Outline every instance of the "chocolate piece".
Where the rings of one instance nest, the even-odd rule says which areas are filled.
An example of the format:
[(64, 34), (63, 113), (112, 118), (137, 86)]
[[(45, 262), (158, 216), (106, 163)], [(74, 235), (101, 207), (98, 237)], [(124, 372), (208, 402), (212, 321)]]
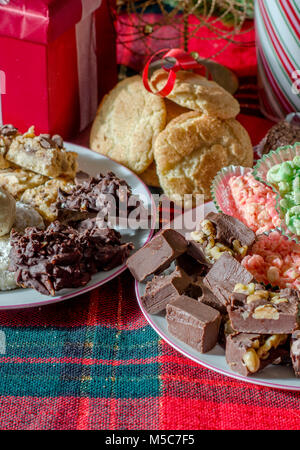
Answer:
[(181, 234), (172, 229), (165, 229), (158, 234), (147, 244), (130, 257), (127, 261), (127, 266), (134, 277), (138, 281), (143, 281), (150, 275), (159, 273), (169, 267), (170, 265), (177, 257), (185, 252), (187, 248), (187, 242)]
[(11, 235), (10, 271), (15, 272), (15, 278), (17, 285), (26, 288), (33, 288), (46, 295), (55, 295), (56, 291), (66, 288), (74, 288), (86, 285), (90, 280), (92, 274), (100, 270), (108, 270), (124, 262), (133, 246), (129, 244), (120, 244), (120, 234), (113, 230), (107, 229), (88, 230), (83, 233), (79, 233), (71, 227), (67, 227), (56, 221), (51, 224), (46, 230), (39, 230), (35, 228), (27, 228), (24, 235), (13, 231)]
[(238, 333), (228, 335), (226, 339), (226, 359), (227, 363), (233, 371), (237, 372), (242, 375), (248, 376), (258, 372), (281, 357), (282, 353), (286, 350), (281, 346), (284, 345), (287, 338), (287, 335), (267, 335)]
[(183, 295), (178, 297), (171, 303), (166, 306), (166, 317), (168, 325), (168, 329), (170, 333), (179, 339), (202, 353), (208, 352), (210, 350), (216, 345), (221, 319), (220, 313), (212, 308), (189, 297)]
[(212, 212), (207, 214), (199, 229), (191, 233), (192, 240), (189, 243), (188, 254), (200, 262), (210, 267), (223, 253), (227, 252), (233, 255), (236, 259), (241, 260), (246, 254), (249, 246), (253, 244), (255, 240), (255, 233), (249, 228), (236, 218), (227, 215), (223, 213), (216, 213)]
[(216, 229), (216, 240), (230, 246), (232, 245), (234, 240), (237, 240), (243, 246), (250, 247), (254, 243), (255, 239), (255, 233), (248, 227), (242, 222), (236, 218), (222, 213), (217, 213), (211, 212), (206, 215), (205, 219), (208, 220), (214, 224)]
[[(133, 206), (128, 205), (129, 199), (131, 200), (133, 196), (130, 188), (126, 181), (118, 178), (112, 171), (105, 175), (99, 174), (97, 176), (87, 178), (81, 173), (77, 174), (77, 183), (81, 180), (80, 184), (76, 184), (72, 190), (68, 192), (59, 189), (56, 207), (58, 211), (58, 219), (65, 222), (73, 220), (81, 220), (97, 215), (101, 215), (102, 219), (106, 220), (111, 213), (114, 217), (119, 217), (123, 211), (126, 213), (126, 218), (129, 213), (140, 205), (139, 201)], [(71, 216), (74, 214), (75, 219)]]
[(196, 300), (197, 300), (202, 296), (203, 292), (202, 288), (201, 288), (200, 284), (195, 281), (196, 282), (191, 282), (186, 289), (185, 288), (184, 294)]
[(299, 327), (297, 321), (298, 313), (298, 306), (300, 298), (300, 293), (287, 289), (281, 290), (277, 292), (272, 292), (261, 289), (260, 285), (249, 293), (242, 293), (234, 292), (231, 296), (231, 303), (227, 308), (233, 329), (239, 332), (250, 333), (273, 334), (289, 334)]
[(292, 123), (283, 120), (279, 122), (272, 127), (267, 134), (265, 139), (265, 143), (263, 149), (263, 154), (265, 154), (272, 150), (276, 150), (279, 147), (288, 145), (292, 145), (297, 142), (300, 142), (300, 127)]
[(76, 185), (84, 184), (82, 183), (84, 182), (88, 182), (90, 179), (91, 178), (89, 174), (83, 171), (78, 171), (80, 172), (77, 172), (74, 180)]
[(221, 256), (214, 264), (206, 276), (203, 280), (204, 285), (208, 287), (213, 294), (218, 298), (223, 305), (227, 306), (230, 301), (230, 297), (237, 283), (248, 284), (253, 280), (252, 274), (245, 269), (240, 263), (227, 252), (224, 252)]
[(296, 331), (292, 334), (291, 341), (290, 354), (293, 367), (296, 377), (300, 377), (300, 330)]
[(203, 276), (206, 275), (207, 271), (207, 266), (196, 261), (193, 257), (188, 254), (188, 249), (187, 252), (179, 256), (176, 260), (176, 264), (184, 270), (193, 280), (197, 280), (199, 276)]
[(16, 128), (11, 124), (8, 124), (0, 126), (0, 135), (5, 137), (14, 138), (18, 133), (18, 129)]
[(193, 258), (199, 263), (208, 267), (209, 268), (211, 268), (212, 264), (207, 258), (205, 255), (205, 246), (202, 244), (194, 240), (189, 240), (188, 242), (187, 255), (188, 255)]
[(202, 293), (201, 294), (198, 298), (199, 301), (207, 305), (212, 307), (217, 310), (223, 315), (226, 314), (227, 316), (227, 310), (225, 306), (224, 305), (202, 281), (199, 282), (199, 283), (202, 289)]
[(141, 299), (142, 303), (148, 313), (155, 314), (165, 310), (166, 305), (184, 292), (190, 283), (190, 279), (185, 272), (181, 269), (177, 267), (172, 273), (168, 275), (154, 276), (152, 280), (147, 283), (144, 295)]

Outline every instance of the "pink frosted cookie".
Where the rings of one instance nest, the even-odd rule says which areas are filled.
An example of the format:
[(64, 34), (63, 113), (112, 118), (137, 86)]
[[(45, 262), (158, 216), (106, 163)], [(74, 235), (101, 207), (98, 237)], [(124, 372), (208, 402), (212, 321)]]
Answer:
[(260, 235), (252, 247), (247, 256), (243, 259), (242, 263), (245, 268), (252, 273), (256, 280), (265, 284), (270, 284), (281, 288), (290, 287), (300, 290), (300, 244), (297, 244), (283, 236), (277, 231), (273, 231), (268, 235)]
[(276, 209), (276, 195), (271, 188), (256, 180), (250, 172), (249, 174), (238, 176), (232, 176), (228, 182), (235, 205), (238, 217), (243, 222), (256, 233), (259, 234), (272, 229), (280, 225), (281, 221)]

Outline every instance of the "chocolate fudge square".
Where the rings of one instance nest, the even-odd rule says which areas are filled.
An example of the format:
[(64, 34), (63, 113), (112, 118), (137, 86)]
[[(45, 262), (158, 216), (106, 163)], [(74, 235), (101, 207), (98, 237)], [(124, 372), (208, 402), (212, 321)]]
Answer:
[(284, 334), (263, 335), (251, 333), (238, 333), (228, 335), (226, 339), (226, 359), (227, 363), (232, 370), (244, 376), (248, 376), (258, 372), (281, 357), (285, 350), (282, 346), (286, 343), (288, 336)]
[(221, 256), (214, 264), (206, 276), (203, 280), (204, 285), (209, 288), (211, 292), (215, 295), (224, 306), (227, 306), (230, 302), (230, 297), (234, 290), (234, 288), (237, 283), (248, 284), (253, 281), (253, 277), (251, 273), (246, 270), (230, 253), (226, 252), (221, 255)]
[(199, 283), (202, 289), (202, 293), (201, 294), (198, 298), (198, 302), (199, 301), (217, 310), (223, 315), (227, 315), (227, 310), (223, 303), (218, 299), (208, 287), (204, 285), (202, 279)]
[(204, 220), (196, 231), (192, 232), (187, 252), (191, 256), (201, 263), (206, 264), (209, 268), (216, 261), (217, 261), (224, 252), (228, 252), (237, 259), (240, 260), (247, 254), (248, 248), (255, 242), (255, 233), (239, 220), (223, 213), (217, 213), (211, 212), (206, 215)]
[(194, 258), (188, 254), (188, 250), (187, 248), (187, 252), (179, 256), (176, 260), (176, 265), (177, 265), (184, 270), (184, 272), (188, 274), (191, 278), (191, 279), (196, 280), (201, 276), (203, 276), (207, 273), (208, 269), (207, 265), (199, 262)]
[(290, 355), (291, 357), (293, 367), (296, 377), (300, 377), (300, 329), (292, 334), (291, 339)]
[(206, 219), (213, 223), (215, 225), (216, 233), (216, 240), (228, 245), (232, 245), (234, 241), (238, 241), (241, 246), (245, 246), (250, 247), (254, 243), (255, 239), (255, 233), (247, 226), (242, 222), (236, 218), (223, 213), (217, 213), (211, 212), (206, 215)]
[[(234, 292), (231, 297), (231, 302), (227, 309), (233, 329), (239, 332), (250, 333), (273, 334), (290, 334), (299, 327), (297, 322), (299, 306), (299, 293), (291, 289), (284, 289), (277, 292), (271, 292), (251, 283), (251, 285), (245, 286), (237, 285)], [(248, 289), (248, 293), (244, 291)]]
[(186, 251), (188, 245), (186, 239), (178, 232), (172, 229), (165, 229), (154, 237), (150, 242), (140, 249), (127, 260), (127, 267), (137, 281), (144, 281), (149, 276), (153, 274), (157, 274), (168, 268), (175, 259)]
[(146, 311), (152, 314), (155, 314), (165, 310), (167, 303), (169, 303), (180, 295), (187, 289), (190, 284), (190, 277), (181, 269), (177, 267), (170, 275), (164, 275), (154, 276), (152, 280), (147, 283), (144, 295), (142, 296), (141, 301)]
[(169, 332), (180, 340), (202, 353), (208, 352), (216, 345), (221, 321), (221, 317), (219, 312), (212, 308), (187, 296), (183, 295), (178, 297), (171, 303), (166, 306), (166, 316)]

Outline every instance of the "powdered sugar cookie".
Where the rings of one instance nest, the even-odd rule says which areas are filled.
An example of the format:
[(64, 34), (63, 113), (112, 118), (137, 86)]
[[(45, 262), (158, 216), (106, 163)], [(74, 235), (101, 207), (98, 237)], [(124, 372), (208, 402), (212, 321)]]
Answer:
[(165, 130), (160, 133), (155, 142), (154, 149), (155, 160), (157, 165), (157, 171), (162, 188), (171, 200), (180, 203), (184, 194), (203, 194), (205, 202), (211, 199), (210, 186), (215, 175), (222, 167), (233, 164), (248, 167), (253, 165), (253, 151), (251, 142), (248, 134), (241, 124), (234, 119), (221, 120), (217, 118), (195, 112), (189, 112), (181, 115), (169, 123)]
[(126, 79), (118, 83), (115, 87), (109, 94), (105, 96), (101, 103), (91, 130), (90, 143), (91, 148), (97, 152), (106, 155), (128, 167), (138, 174), (143, 172), (150, 166), (153, 161), (153, 143), (160, 131), (164, 129), (166, 122), (166, 109), (163, 99), (150, 93), (144, 88), (141, 77), (137, 75)]
[[(224, 119), (235, 118), (240, 111), (239, 102), (227, 91), (215, 82), (208, 80), (204, 77), (189, 71), (178, 71), (176, 74), (176, 80), (173, 88), (171, 92), (167, 97), (181, 106), (189, 109), (194, 110)], [(151, 85), (154, 90), (160, 90), (166, 84), (168, 73), (162, 69), (155, 71), (151, 79)]]

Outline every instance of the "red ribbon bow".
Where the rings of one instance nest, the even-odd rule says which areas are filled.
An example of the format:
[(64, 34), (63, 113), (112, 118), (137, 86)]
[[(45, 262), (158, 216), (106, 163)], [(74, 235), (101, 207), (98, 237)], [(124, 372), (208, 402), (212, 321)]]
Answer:
[[(161, 50), (153, 54), (146, 64), (143, 71), (143, 82), (146, 89), (150, 92), (160, 96), (165, 97), (170, 94), (174, 86), (176, 78), (176, 72), (180, 70), (200, 69), (202, 67), (194, 58), (190, 56), (190, 54), (180, 49), (176, 48), (171, 50), (167, 49)], [(154, 93), (149, 84), (148, 76), (149, 72), (149, 67), (155, 57), (162, 52), (167, 52), (163, 55), (164, 63), (162, 67), (168, 74), (168, 78), (166, 84), (160, 91), (155, 92)], [(175, 60), (175, 62), (167, 59), (169, 58)]]

